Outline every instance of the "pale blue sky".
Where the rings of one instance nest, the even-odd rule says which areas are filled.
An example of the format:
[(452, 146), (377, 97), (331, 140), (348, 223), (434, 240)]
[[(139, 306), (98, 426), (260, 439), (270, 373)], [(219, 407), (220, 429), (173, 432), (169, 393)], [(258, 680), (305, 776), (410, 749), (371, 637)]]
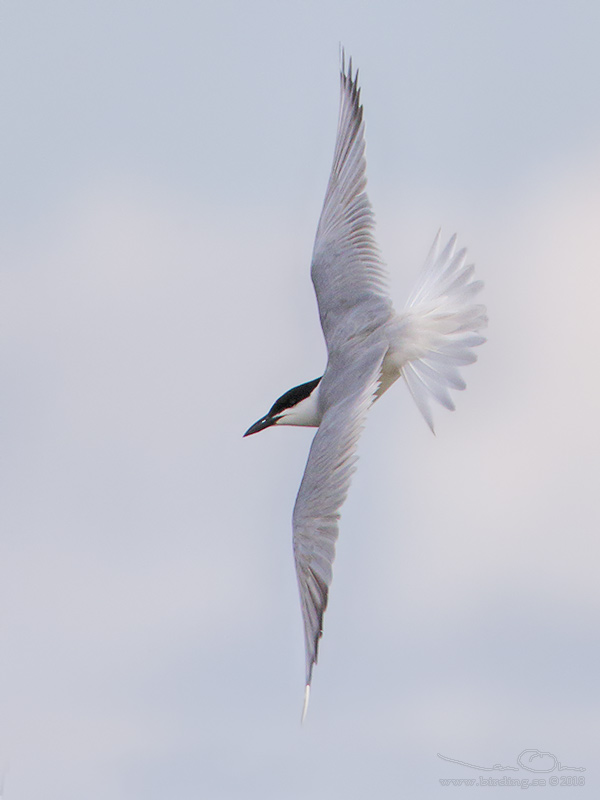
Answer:
[[(309, 799), (488, 797), (490, 787), (451, 789), (438, 781), (484, 774), (441, 761), (437, 754), (476, 764), (514, 764), (524, 748), (551, 752), (565, 764), (585, 767), (586, 785), (569, 789), (579, 797), (598, 797), (599, 558), (597, 364), (600, 190), (600, 6), (594, 2), (105, 2), (4, 3), (0, 11), (2, 106), (0, 353), (2, 368), (0, 486), (0, 768), (4, 763), (6, 800)], [(439, 226), (468, 246), (486, 286), (490, 333), (453, 414), (439, 411), (433, 438), (400, 384), (373, 409), (361, 445), (359, 467), (343, 515), (331, 597), (307, 724), (299, 726), (303, 687), (303, 642), (291, 547), (291, 511), (313, 432), (281, 429), (242, 441), (241, 434), (286, 388), (321, 374), (325, 357), (308, 269), (313, 238), (330, 166), (338, 111), (338, 48), (341, 41), (360, 69), (366, 118), (369, 188), (399, 307)]]

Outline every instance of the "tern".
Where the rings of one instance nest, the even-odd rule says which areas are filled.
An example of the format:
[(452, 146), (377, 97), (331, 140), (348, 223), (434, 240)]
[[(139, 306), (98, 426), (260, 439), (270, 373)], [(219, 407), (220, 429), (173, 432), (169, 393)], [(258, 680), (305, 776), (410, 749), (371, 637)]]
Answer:
[(305, 716), (332, 576), (340, 508), (345, 501), (356, 462), (357, 444), (370, 406), (402, 376), (428, 426), (434, 431), (431, 399), (454, 411), (450, 390), (463, 390), (466, 385), (458, 369), (477, 360), (473, 348), (486, 341), (478, 332), (487, 325), (485, 307), (474, 300), (484, 284), (473, 279), (474, 265), (466, 263), (466, 249), (456, 250), (456, 235), (441, 250), (439, 230), (405, 310), (397, 314), (388, 293), (387, 274), (374, 238), (374, 219), (367, 193), (363, 110), (358, 82), (358, 70), (353, 74), (351, 58), (347, 70), (342, 50), (340, 71), (341, 93), (339, 118), (333, 163), (315, 239), (311, 271), (327, 353), (327, 368), (322, 376), (295, 387), (279, 397), (267, 413), (247, 430), (244, 437), (277, 425), (317, 427), (293, 511), (293, 546), (305, 635), (306, 675), (302, 720)]

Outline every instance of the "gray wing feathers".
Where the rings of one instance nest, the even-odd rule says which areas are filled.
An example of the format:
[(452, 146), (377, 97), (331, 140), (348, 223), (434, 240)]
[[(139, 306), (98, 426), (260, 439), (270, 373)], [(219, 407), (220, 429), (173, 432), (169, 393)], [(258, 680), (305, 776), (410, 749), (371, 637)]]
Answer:
[(338, 533), (339, 510), (346, 498), (357, 458), (356, 453), (357, 443), (363, 427), (365, 417), (376, 392), (385, 349), (381, 346), (372, 349), (368, 371), (364, 369), (361, 381), (353, 382), (352, 392), (328, 408), (313, 441), (293, 513), (293, 544), (304, 626), (306, 651), (306, 684), (310, 685), (313, 665), (317, 662), (318, 644), (322, 631), (323, 614), (326, 608)]
[[(322, 327), (328, 347), (350, 337), (369, 320), (371, 324), (381, 324), (388, 317), (391, 304), (387, 292), (387, 275), (373, 237), (373, 215), (366, 191), (366, 169), (363, 113), (358, 85), (358, 71), (353, 78), (351, 59), (347, 73), (342, 61), (340, 111), (334, 159), (314, 246), (311, 274), (317, 297)], [(363, 314), (353, 315), (348, 321), (348, 312), (360, 305), (364, 305)]]

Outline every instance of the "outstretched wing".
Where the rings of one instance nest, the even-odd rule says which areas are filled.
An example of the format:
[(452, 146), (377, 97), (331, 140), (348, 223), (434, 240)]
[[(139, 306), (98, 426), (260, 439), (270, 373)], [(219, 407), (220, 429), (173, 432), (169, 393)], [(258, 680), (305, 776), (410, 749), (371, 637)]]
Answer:
[[(347, 361), (351, 379), (344, 383), (350, 388), (346, 393), (340, 385), (331, 387), (339, 399), (328, 407), (313, 441), (293, 512), (293, 545), (304, 626), (306, 653), (306, 687), (310, 687), (313, 665), (317, 662), (318, 644), (322, 631), (323, 615), (326, 608), (338, 533), (339, 510), (346, 498), (357, 458), (356, 449), (367, 411), (372, 403), (378, 386), (381, 366), (388, 344), (377, 342), (357, 353), (355, 347), (348, 347), (342, 357)], [(336, 375), (343, 374), (343, 370), (335, 370)]]
[(346, 72), (344, 57), (342, 53), (340, 111), (333, 165), (318, 226), (312, 259), (311, 274), (316, 294), (322, 328), (329, 352), (359, 332), (379, 327), (390, 317), (391, 302), (387, 293), (387, 275), (373, 237), (374, 222), (373, 215), (366, 191), (366, 171), (363, 111), (358, 84), (358, 71), (353, 77), (351, 59)]

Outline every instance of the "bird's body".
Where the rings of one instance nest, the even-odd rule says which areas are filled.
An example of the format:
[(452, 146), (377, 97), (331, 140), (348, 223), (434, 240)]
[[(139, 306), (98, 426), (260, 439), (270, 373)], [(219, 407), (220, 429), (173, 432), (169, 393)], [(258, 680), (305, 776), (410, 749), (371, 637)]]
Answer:
[(477, 360), (471, 348), (485, 341), (477, 332), (486, 325), (485, 308), (472, 300), (483, 284), (472, 280), (473, 266), (465, 266), (466, 250), (454, 252), (455, 236), (440, 254), (438, 234), (406, 309), (396, 314), (387, 290), (387, 276), (373, 237), (373, 216), (366, 192), (363, 112), (357, 78), (342, 57), (340, 114), (333, 166), (316, 235), (311, 270), (328, 357), (325, 375), (291, 390), (277, 400), (268, 413), (248, 430), (245, 436), (275, 425), (318, 426), (293, 511), (293, 542), (305, 633), (306, 655), (306, 686), (304, 716), (331, 581), (340, 508), (346, 497), (356, 458), (356, 448), (369, 406), (403, 376), (424, 418), (434, 430), (429, 400), (434, 399), (451, 410), (454, 406), (448, 390), (466, 388), (457, 368)]

